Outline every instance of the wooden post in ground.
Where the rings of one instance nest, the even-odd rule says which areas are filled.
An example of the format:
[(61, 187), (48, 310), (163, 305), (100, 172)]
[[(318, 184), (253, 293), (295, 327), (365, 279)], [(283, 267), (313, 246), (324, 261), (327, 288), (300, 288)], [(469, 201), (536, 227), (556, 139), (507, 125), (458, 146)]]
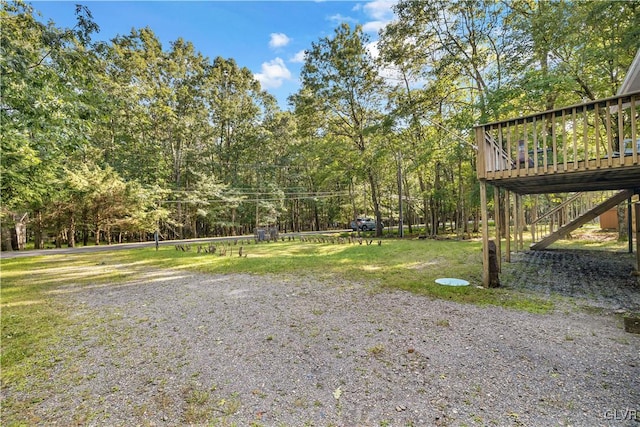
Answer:
[[(636, 269), (635, 274), (640, 276), (640, 202), (636, 202), (634, 206), (635, 206), (635, 217), (636, 233), (635, 231), (636, 237)], [(631, 235), (628, 237), (631, 238)]]
[(482, 278), (484, 286), (488, 287), (490, 282), (489, 269), (489, 248), (488, 217), (486, 186), (486, 182), (483, 178), (480, 182), (481, 214), (482, 212), (482, 243), (483, 241), (482, 250), (483, 274)]
[(499, 187), (494, 187), (494, 216), (495, 220), (496, 242), (495, 241), (496, 246), (497, 268), (500, 273), (501, 271), (501, 237), (500, 204), (500, 191)]
[(488, 287), (494, 288), (500, 286), (499, 276), (498, 257), (496, 243), (492, 240), (488, 240), (489, 264), (489, 274)]
[(519, 213), (520, 195), (515, 192), (514, 197), (513, 217), (514, 223), (514, 237), (515, 251), (518, 252), (520, 247), (519, 242), (520, 218)]
[(534, 202), (532, 212), (531, 220), (532, 222), (531, 227), (532, 243), (535, 243), (537, 240), (536, 231), (536, 227), (535, 222), (537, 221), (538, 199), (538, 195), (534, 195)]
[(517, 203), (518, 207), (517, 211), (518, 219), (518, 228), (519, 250), (522, 251), (524, 250), (524, 244), (523, 233), (525, 226), (524, 207), (523, 202), (523, 198), (521, 194), (517, 194)]
[(504, 207), (505, 211), (505, 226), (506, 234), (505, 261), (509, 263), (511, 262), (511, 256), (510, 258), (511, 250), (511, 228), (510, 221), (511, 223), (510, 212), (510, 204), (511, 206), (510, 197), (510, 191), (507, 190), (505, 197), (506, 198)]

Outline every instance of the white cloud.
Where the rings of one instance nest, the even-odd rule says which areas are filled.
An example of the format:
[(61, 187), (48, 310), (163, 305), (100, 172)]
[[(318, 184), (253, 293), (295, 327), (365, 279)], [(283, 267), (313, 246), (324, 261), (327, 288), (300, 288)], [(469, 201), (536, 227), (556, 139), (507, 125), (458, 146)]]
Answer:
[(365, 23), (362, 27), (364, 32), (371, 33), (377, 33), (388, 24), (388, 21), (385, 22), (381, 21), (370, 21)]
[(369, 16), (375, 20), (384, 21), (390, 21), (393, 16), (392, 6), (398, 2), (394, 0), (374, 0), (376, 1), (367, 2), (363, 7), (364, 12)]
[(277, 57), (269, 62), (262, 63), (261, 68), (261, 73), (254, 74), (254, 76), (261, 84), (264, 89), (272, 88), (277, 88), (281, 86), (284, 80), (291, 80), (292, 76), (290, 72), (281, 58)]
[(394, 17), (394, 13), (392, 8), (399, 0), (375, 0), (362, 3), (356, 3), (351, 10), (359, 15), (364, 15), (365, 19), (363, 20), (348, 16), (344, 16), (338, 13), (327, 18), (330, 21), (341, 23), (346, 22), (352, 24), (363, 22), (362, 27), (364, 32), (374, 34), (378, 32), (392, 21)]
[(377, 33), (393, 20), (394, 14), (392, 8), (397, 2), (397, 0), (376, 0), (366, 3), (362, 6), (358, 5), (358, 8), (353, 10), (362, 10), (371, 20), (363, 24), (363, 31), (370, 33)]
[(289, 62), (296, 63), (304, 63), (306, 56), (306, 51), (304, 50), (299, 50), (289, 61)]
[(354, 18), (346, 16), (344, 16), (338, 13), (329, 17), (328, 20), (340, 23), (346, 22), (353, 23), (357, 23), (357, 20)]
[(288, 45), (291, 40), (286, 34), (282, 33), (271, 33), (270, 36), (269, 46), (272, 48), (276, 48), (283, 47), (287, 45)]

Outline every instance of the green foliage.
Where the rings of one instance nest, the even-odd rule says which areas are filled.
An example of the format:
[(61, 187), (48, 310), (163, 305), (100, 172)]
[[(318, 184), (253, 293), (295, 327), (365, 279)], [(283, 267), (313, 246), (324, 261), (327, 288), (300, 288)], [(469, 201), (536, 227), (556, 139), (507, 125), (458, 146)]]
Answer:
[[(366, 47), (369, 40), (359, 25), (353, 29), (346, 23), (335, 29), (334, 38), (326, 37), (313, 44), (307, 55), (301, 74), (303, 88), (292, 98), (298, 115), (302, 116), (305, 123), (313, 127), (306, 134), (324, 136), (315, 140), (319, 142), (331, 139), (346, 143), (347, 147), (336, 145), (329, 146), (342, 151), (353, 152), (346, 156), (352, 170), (347, 171), (368, 180), (372, 208), (377, 219), (381, 223), (380, 178), (377, 166), (383, 162), (382, 157), (387, 153), (384, 136), (387, 121), (382, 113), (382, 80), (376, 69), (374, 61)], [(381, 229), (377, 229), (377, 234), (381, 235)], [(337, 152), (330, 154), (339, 155), (343, 153)]]
[(91, 36), (98, 28), (87, 7), (76, 6), (77, 25), (70, 29), (39, 21), (33, 7), (21, 1), (1, 1), (0, 68), (2, 79), (0, 182), (2, 232), (6, 237), (8, 228), (26, 212), (36, 248), (46, 240), (73, 245), (78, 238), (139, 240), (157, 227), (164, 238), (247, 233), (257, 226), (275, 225), (288, 230), (324, 229), (332, 225), (346, 225), (355, 215), (373, 215), (387, 224), (396, 223), (401, 199), (405, 224), (426, 223), (426, 234), (437, 235), (445, 223), (452, 223), (459, 236), (469, 232), (469, 222), (479, 220), (472, 125), (614, 94), (635, 54), (640, 26), (639, 2), (550, 2), (474, 0), (417, 2), (401, 0), (395, 7), (397, 19), (381, 32), (378, 57), (362, 27), (342, 24), (330, 35), (311, 43), (300, 78), (302, 89), (291, 97), (292, 112), (279, 112), (273, 97), (264, 91), (250, 70), (230, 58), (205, 58), (191, 42), (179, 38), (164, 47), (151, 28), (135, 29), (108, 42), (92, 43)]

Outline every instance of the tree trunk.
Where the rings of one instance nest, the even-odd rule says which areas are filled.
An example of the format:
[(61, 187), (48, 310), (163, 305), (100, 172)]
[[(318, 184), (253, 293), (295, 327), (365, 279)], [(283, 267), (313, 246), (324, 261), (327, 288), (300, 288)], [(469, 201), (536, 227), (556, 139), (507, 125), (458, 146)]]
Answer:
[(75, 216), (73, 212), (70, 215), (69, 223), (68, 238), (68, 247), (72, 248), (75, 247), (75, 235), (76, 231)]
[(89, 230), (87, 218), (88, 216), (86, 209), (84, 211), (83, 209), (82, 219), (83, 227), (82, 225), (83, 231), (83, 246), (88, 246), (89, 236)]
[(1, 250), (4, 251), (11, 251), (13, 250), (12, 243), (11, 232), (9, 227), (5, 224), (3, 224), (0, 231), (1, 235)]
[[(415, 211), (412, 204), (407, 203), (405, 209), (405, 216), (408, 227), (408, 231), (410, 235), (413, 233), (413, 214)], [(410, 191), (408, 181), (405, 174), (403, 178), (404, 184), (404, 191), (406, 200), (409, 201), (410, 199)]]
[(28, 213), (27, 212), (15, 221), (15, 234), (16, 238), (15, 247), (18, 250), (24, 250), (26, 245), (26, 225), (28, 218)]
[(235, 207), (232, 208), (231, 217), (232, 226), (231, 229), (231, 234), (232, 236), (236, 236), (237, 235), (236, 216), (237, 212), (237, 208)]
[(42, 213), (39, 209), (34, 212), (35, 216), (34, 227), (34, 249), (44, 249), (44, 243), (42, 225)]
[[(192, 220), (193, 237), (194, 239), (198, 238), (197, 227), (197, 217)], [(233, 225), (232, 228), (231, 226), (232, 230), (233, 230)]]
[(317, 203), (314, 203), (314, 215), (315, 229), (316, 231), (320, 231), (320, 225), (319, 214), (318, 210)]
[(183, 234), (182, 213), (182, 205), (180, 201), (178, 201), (177, 205), (176, 203), (177, 212), (178, 234), (179, 234), (178, 238), (181, 239), (183, 238)]
[(474, 224), (473, 231), (474, 233), (478, 233), (479, 231), (479, 225), (480, 213), (480, 209), (477, 205), (475, 209)]
[(434, 195), (431, 199), (431, 232), (432, 236), (436, 236), (438, 234), (438, 230), (440, 222), (441, 208), (440, 194), (441, 184), (441, 167), (438, 161), (435, 166), (434, 191)]
[(377, 188), (376, 184), (375, 177), (372, 171), (369, 171), (368, 176), (369, 174), (369, 179), (371, 187), (371, 198), (373, 206), (376, 219), (376, 237), (382, 237), (382, 218), (380, 208)]

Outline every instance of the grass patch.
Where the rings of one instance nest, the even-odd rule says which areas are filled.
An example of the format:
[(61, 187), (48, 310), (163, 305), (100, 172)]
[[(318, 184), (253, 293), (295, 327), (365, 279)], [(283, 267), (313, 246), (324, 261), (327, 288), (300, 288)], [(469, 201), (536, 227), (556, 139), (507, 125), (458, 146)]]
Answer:
[[(386, 239), (379, 246), (377, 239), (372, 244), (302, 241), (243, 244), (243, 257), (238, 256), (240, 244), (226, 243), (226, 255), (197, 252), (197, 245), (185, 252), (176, 250), (173, 246), (161, 246), (159, 251), (149, 248), (82, 254), (0, 259), (2, 337), (0, 358), (2, 386), (18, 387), (29, 376), (46, 376), (46, 369), (59, 362), (51, 351), (63, 333), (70, 334), (73, 328), (67, 308), (57, 296), (87, 287), (109, 286), (138, 278), (145, 280), (165, 280), (169, 272), (173, 275), (194, 271), (216, 274), (234, 273), (306, 275), (329, 280), (349, 280), (375, 284), (382, 289), (400, 289), (435, 298), (483, 305), (490, 304), (543, 313), (553, 308), (550, 303), (527, 294), (501, 289), (478, 289), (475, 285), (481, 284), (481, 243), (477, 241)], [(437, 286), (434, 281), (440, 277), (458, 277), (469, 281), (472, 286), (464, 287)]]
[(105, 286), (126, 280), (130, 275), (127, 271), (100, 261), (96, 255), (67, 256), (62, 254), (43, 257), (31, 257), (0, 260), (0, 280), (1, 284), (0, 297), (1, 308), (0, 319), (0, 360), (2, 387), (13, 386), (20, 389), (28, 376), (47, 379), (47, 369), (59, 362), (58, 358), (52, 351), (65, 333), (71, 333), (73, 326), (69, 316), (69, 308), (55, 296), (79, 286)]

